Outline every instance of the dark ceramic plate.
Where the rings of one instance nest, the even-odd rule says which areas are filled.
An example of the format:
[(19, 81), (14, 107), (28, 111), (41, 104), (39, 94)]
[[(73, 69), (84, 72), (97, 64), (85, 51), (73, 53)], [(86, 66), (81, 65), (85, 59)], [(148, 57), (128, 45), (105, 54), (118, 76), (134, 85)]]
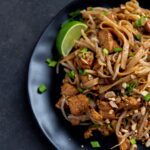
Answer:
[[(86, 127), (72, 127), (63, 117), (60, 111), (55, 108), (55, 104), (59, 97), (61, 81), (63, 77), (63, 70), (60, 75), (56, 75), (55, 69), (48, 68), (48, 67), (45, 63), (46, 58), (57, 58), (57, 51), (55, 47), (55, 40), (59, 29), (62, 23), (66, 20), (69, 13), (78, 9), (82, 9), (88, 6), (114, 7), (120, 4), (125, 2), (125, 0), (77, 0), (72, 2), (58, 13), (54, 19), (51, 22), (41, 37), (34, 50), (31, 60), (29, 68), (28, 81), (28, 90), (29, 98), (32, 110), (35, 117), (41, 129), (48, 139), (48, 140), (52, 142), (55, 147), (60, 150), (81, 150), (81, 145), (85, 145), (85, 149), (91, 150), (90, 144), (90, 140), (99, 140), (101, 145), (101, 150), (106, 150), (108, 149), (117, 143), (116, 137), (114, 136), (108, 137), (104, 137), (99, 134), (95, 133), (94, 138), (88, 140), (84, 140), (83, 136), (83, 132)], [(48, 87), (48, 91), (43, 94), (37, 94), (37, 88), (41, 83), (45, 83)], [(142, 7), (148, 7), (148, 0), (141, 0), (140, 3)], [(139, 149), (141, 150), (146, 149), (139, 143)]]

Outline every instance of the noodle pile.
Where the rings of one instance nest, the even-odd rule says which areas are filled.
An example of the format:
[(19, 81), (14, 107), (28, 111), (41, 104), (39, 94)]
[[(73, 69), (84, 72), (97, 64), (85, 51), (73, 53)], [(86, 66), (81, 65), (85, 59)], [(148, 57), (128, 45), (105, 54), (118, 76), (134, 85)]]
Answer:
[(87, 138), (91, 137), (94, 130), (98, 131), (103, 135), (108, 136), (115, 133), (118, 139), (119, 144), (113, 147), (120, 146), (120, 150), (137, 149), (136, 140), (142, 141), (142, 142), (146, 147), (150, 147), (150, 10), (141, 8), (136, 0), (132, 0), (119, 7), (110, 9), (99, 7), (89, 8), (81, 11), (84, 22), (88, 27), (87, 31), (82, 31), (82, 36), (76, 43), (70, 54), (58, 62), (63, 66), (66, 73), (61, 88), (61, 97), (56, 105), (62, 112), (65, 118), (73, 125), (85, 125), (89, 126), (88, 130), (84, 133), (84, 137)]

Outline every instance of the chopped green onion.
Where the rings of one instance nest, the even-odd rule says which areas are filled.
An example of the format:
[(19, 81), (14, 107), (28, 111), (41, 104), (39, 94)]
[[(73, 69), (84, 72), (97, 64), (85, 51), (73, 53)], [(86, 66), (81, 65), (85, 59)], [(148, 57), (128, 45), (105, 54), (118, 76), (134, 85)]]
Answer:
[(84, 48), (80, 51), (83, 53), (87, 53), (88, 51), (88, 49), (86, 48)]
[(109, 53), (108, 49), (105, 48), (102, 50), (104, 55), (108, 55)]
[(132, 145), (136, 144), (136, 139), (132, 138), (131, 140), (130, 138), (130, 142)]
[(66, 74), (70, 77), (69, 78), (74, 80), (75, 78), (75, 72), (73, 71), (71, 71)]
[(57, 65), (57, 61), (55, 61), (49, 58), (47, 58), (46, 60), (46, 64), (47, 63), (49, 67), (55, 67)]
[(90, 143), (93, 149), (94, 148), (100, 148), (101, 146), (98, 141), (91, 141)]
[(144, 100), (148, 102), (149, 100), (150, 102), (150, 93), (148, 93), (148, 94), (144, 96)]
[(84, 91), (84, 89), (80, 88), (78, 88), (78, 91), (81, 93), (85, 92)]
[(114, 48), (114, 52), (120, 52), (124, 49), (120, 47), (119, 47), (118, 48)]
[(141, 41), (141, 36), (142, 38), (141, 34), (137, 34), (134, 36), (136, 40), (137, 39), (139, 41)]
[(129, 95), (131, 94), (134, 88), (138, 86), (138, 82), (137, 81), (133, 81), (129, 84), (127, 84), (126, 90), (126, 94)]
[(146, 20), (146, 18), (147, 17), (143, 16), (141, 18), (135, 21), (135, 25), (136, 27), (140, 27), (143, 26)]
[(108, 11), (104, 10), (101, 12), (101, 15), (107, 16), (108, 15)]
[(86, 48), (84, 48), (80, 51), (82, 52), (82, 56), (85, 60), (86, 54), (88, 51), (88, 49)]
[(79, 70), (79, 74), (81, 75), (85, 75), (86, 74), (85, 70), (81, 69), (77, 69)]
[(88, 7), (88, 10), (92, 11), (93, 9), (93, 7)]
[(40, 84), (42, 85), (39, 85), (38, 89), (38, 93), (41, 93), (39, 94), (46, 92), (47, 90), (47, 88), (45, 84)]
[(78, 10), (74, 11), (69, 14), (69, 16), (73, 18), (77, 17), (81, 15), (79, 8)]

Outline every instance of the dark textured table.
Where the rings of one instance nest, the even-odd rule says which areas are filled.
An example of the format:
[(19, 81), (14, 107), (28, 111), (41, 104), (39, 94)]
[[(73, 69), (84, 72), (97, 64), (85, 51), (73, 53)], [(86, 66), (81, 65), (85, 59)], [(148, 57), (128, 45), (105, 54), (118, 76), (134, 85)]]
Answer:
[(0, 0), (0, 150), (48, 150), (55, 149), (51, 146), (37, 125), (34, 119), (28, 102), (26, 86), (27, 84), (27, 77), (29, 61), (33, 51), (35, 45), (45, 28), (60, 9), (66, 5), (70, 0)]

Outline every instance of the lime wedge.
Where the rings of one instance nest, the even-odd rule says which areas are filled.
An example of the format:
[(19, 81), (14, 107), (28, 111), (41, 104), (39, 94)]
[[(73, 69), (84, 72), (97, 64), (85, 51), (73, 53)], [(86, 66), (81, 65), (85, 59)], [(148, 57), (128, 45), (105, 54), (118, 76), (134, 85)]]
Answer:
[(81, 22), (77, 21), (72, 21), (67, 23), (61, 28), (61, 29), (58, 34), (56, 41), (56, 45), (58, 50), (61, 55), (65, 56), (69, 54), (75, 44), (75, 40), (78, 40), (81, 36), (81, 31), (82, 29), (85, 30), (88, 28), (87, 25)]

